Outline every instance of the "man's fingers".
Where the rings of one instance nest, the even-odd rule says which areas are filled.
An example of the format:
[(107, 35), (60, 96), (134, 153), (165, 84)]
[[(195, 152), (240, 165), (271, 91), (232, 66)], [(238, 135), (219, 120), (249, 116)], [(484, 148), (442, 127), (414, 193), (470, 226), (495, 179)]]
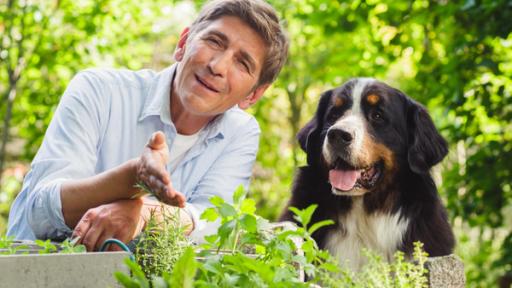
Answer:
[(76, 226), (72, 234), (72, 238), (80, 237), (79, 238), (76, 244), (78, 244), (82, 243), (86, 234), (91, 226), (91, 219), (93, 216), (93, 214), (89, 212), (86, 212), (82, 218)]
[(167, 172), (164, 167), (158, 167), (160, 168), (152, 167), (148, 167), (145, 174), (147, 178), (152, 177), (156, 178), (158, 180), (164, 184), (166, 184), (170, 182), (170, 178), (168, 173)]
[(101, 244), (102, 243), (97, 243), (100, 238), (103, 231), (98, 226), (97, 224), (89, 229), (83, 239), (82, 244), (86, 246), (88, 252), (89, 251), (93, 251), (99, 248)]
[(112, 235), (106, 231), (103, 231), (101, 235), (97, 238), (95, 246), (95, 251), (99, 251), (99, 250), (103, 244), (106, 240), (112, 238)]
[(166, 194), (160, 195), (159, 200), (165, 203), (170, 205), (175, 206), (182, 208), (184, 207), (186, 199), (184, 195), (182, 193), (175, 190), (171, 187)]
[(153, 133), (149, 140), (147, 144), (148, 147), (155, 150), (163, 149), (166, 144), (165, 140), (165, 136), (163, 132), (159, 131)]

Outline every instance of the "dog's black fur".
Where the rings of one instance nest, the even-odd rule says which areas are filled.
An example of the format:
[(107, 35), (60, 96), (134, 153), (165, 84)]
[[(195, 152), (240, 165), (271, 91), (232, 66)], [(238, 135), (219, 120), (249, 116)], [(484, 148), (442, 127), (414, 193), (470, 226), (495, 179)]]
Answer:
[[(408, 97), (402, 92), (376, 80), (369, 81), (358, 78), (350, 81), (342, 86), (326, 92), (321, 96), (315, 116), (299, 132), (297, 137), (301, 147), (307, 154), (307, 166), (299, 168), (293, 186), (291, 199), (280, 220), (295, 221), (287, 207), (293, 206), (302, 209), (314, 204), (319, 204), (310, 223), (328, 219), (334, 220), (335, 224), (319, 229), (313, 236), (320, 248), (327, 248), (328, 237), (337, 231), (341, 233), (340, 244), (350, 232), (345, 225), (343, 218), (351, 213), (355, 197), (335, 189), (329, 181), (329, 171), (341, 162), (346, 166), (355, 167), (355, 163), (346, 163), (338, 159), (352, 159), (348, 146), (339, 144), (340, 138), (328, 136), (334, 125), (355, 109), (354, 97), (359, 100), (359, 117), (364, 128), (357, 133), (363, 132), (365, 139), (363, 149), (372, 150), (362, 153), (375, 161), (369, 164), (380, 163), (380, 173), (374, 186), (367, 183), (370, 188), (358, 186), (362, 194), (356, 196), (362, 199), (363, 215), (390, 215), (398, 213), (401, 220), (408, 220), (406, 227), (396, 243), (386, 243), (396, 247), (386, 247), (394, 251), (400, 250), (411, 256), (413, 250), (413, 243), (417, 241), (424, 243), (424, 249), (431, 256), (446, 255), (452, 253), (455, 242), (452, 230), (447, 220), (447, 213), (441, 202), (433, 179), (430, 174), (430, 168), (441, 161), (448, 152), (447, 143), (438, 132), (425, 108)], [(325, 154), (327, 149), (336, 160), (327, 161)], [(355, 95), (357, 84), (361, 95)], [(329, 140), (330, 146), (326, 148), (324, 142)]]

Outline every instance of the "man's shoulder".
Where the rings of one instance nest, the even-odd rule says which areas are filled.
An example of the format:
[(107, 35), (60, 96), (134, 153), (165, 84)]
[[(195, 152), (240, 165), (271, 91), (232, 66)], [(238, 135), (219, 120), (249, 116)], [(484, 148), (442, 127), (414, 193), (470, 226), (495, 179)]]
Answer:
[(76, 77), (81, 77), (91, 82), (91, 85), (128, 85), (143, 86), (149, 83), (157, 76), (157, 72), (149, 69), (135, 70), (124, 69), (108, 68), (89, 68), (79, 72)]
[(225, 112), (221, 120), (223, 131), (225, 133), (238, 133), (238, 129), (254, 129), (259, 132), (260, 130), (258, 122), (254, 116), (239, 108), (236, 106)]

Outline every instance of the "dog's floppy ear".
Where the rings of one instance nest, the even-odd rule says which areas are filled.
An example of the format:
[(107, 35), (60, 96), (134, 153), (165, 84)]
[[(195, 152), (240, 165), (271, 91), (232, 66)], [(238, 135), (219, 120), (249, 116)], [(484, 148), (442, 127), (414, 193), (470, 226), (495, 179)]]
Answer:
[(314, 158), (318, 158), (315, 152), (315, 149), (319, 149), (321, 145), (317, 144), (323, 125), (324, 117), (332, 95), (332, 90), (328, 90), (322, 94), (318, 105), (317, 110), (313, 118), (298, 132), (297, 137), (299, 143), (302, 150), (307, 153), (307, 162), (311, 165)]
[(422, 106), (414, 101), (410, 101), (407, 114), (408, 132), (408, 162), (410, 167), (413, 172), (420, 174), (428, 173), (431, 167), (440, 162), (448, 153), (448, 146), (446, 140), (440, 135), (426, 109)]

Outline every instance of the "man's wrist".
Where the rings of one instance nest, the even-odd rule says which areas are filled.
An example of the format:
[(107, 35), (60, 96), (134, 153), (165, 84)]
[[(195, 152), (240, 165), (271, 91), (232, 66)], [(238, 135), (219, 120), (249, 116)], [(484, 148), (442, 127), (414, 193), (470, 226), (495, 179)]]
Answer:
[(125, 164), (126, 174), (128, 178), (128, 182), (131, 183), (131, 188), (126, 191), (126, 195), (122, 198), (130, 199), (134, 199), (139, 197), (134, 197), (139, 193), (140, 189), (136, 187), (137, 182), (138, 184), (137, 170), (139, 166), (140, 158), (141, 157), (137, 157), (127, 161)]

